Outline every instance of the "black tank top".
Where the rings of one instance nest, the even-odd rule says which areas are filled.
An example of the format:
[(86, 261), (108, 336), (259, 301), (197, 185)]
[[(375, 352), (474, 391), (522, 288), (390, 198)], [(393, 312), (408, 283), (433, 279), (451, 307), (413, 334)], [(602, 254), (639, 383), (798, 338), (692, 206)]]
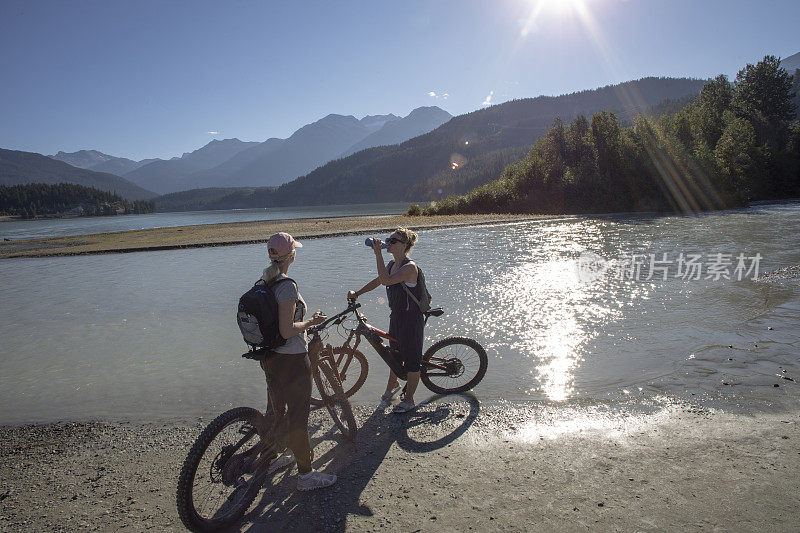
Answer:
[[(421, 313), (417, 305), (407, 294), (403, 287), (404, 282), (400, 282), (386, 287), (389, 306), (393, 313), (404, 313), (408, 312), (417, 314)], [(419, 283), (414, 287), (407, 287), (419, 300)], [(410, 258), (405, 258), (398, 269), (410, 261)], [(392, 259), (387, 266), (387, 270), (391, 270), (394, 262)]]

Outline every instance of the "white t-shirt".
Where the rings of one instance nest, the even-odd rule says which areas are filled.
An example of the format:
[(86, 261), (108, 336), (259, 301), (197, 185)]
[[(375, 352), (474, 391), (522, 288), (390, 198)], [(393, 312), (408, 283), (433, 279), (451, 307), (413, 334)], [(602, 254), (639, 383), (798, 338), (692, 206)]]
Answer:
[[(279, 280), (288, 278), (285, 274), (280, 274), (276, 279), (277, 283), (273, 287), (278, 304), (288, 301), (296, 301), (294, 322), (298, 322), (302, 321), (306, 310), (306, 305), (293, 282), (280, 282)], [(285, 344), (274, 349), (275, 353), (296, 354), (308, 352), (305, 330), (299, 334), (287, 339)]]

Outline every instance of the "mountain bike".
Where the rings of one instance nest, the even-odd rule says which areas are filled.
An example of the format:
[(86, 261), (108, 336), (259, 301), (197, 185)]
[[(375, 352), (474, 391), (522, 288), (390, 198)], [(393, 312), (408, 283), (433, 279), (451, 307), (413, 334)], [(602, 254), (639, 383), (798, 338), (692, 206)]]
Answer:
[[(269, 464), (277, 455), (278, 421), (273, 407), (264, 413), (252, 407), (236, 407), (219, 415), (204, 429), (191, 448), (183, 464), (179, 477), (176, 496), (178, 513), (184, 525), (191, 531), (217, 531), (231, 526), (241, 518), (252, 503), (269, 474)], [(356, 433), (356, 423), (351, 406), (332, 368), (332, 347), (323, 348), (312, 364), (312, 378), (317, 390), (322, 392), (321, 399), (345, 439), (354, 440)], [(252, 349), (241, 357), (262, 361), (267, 354), (265, 349)]]
[[(341, 383), (347, 396), (352, 396), (365, 382), (369, 367), (366, 357), (358, 348), (363, 336), (400, 380), (407, 380), (407, 374), (397, 356), (396, 350), (384, 344), (384, 340), (395, 341), (389, 334), (368, 324), (366, 317), (357, 310), (362, 306), (354, 300), (348, 298), (348, 305), (345, 310), (327, 319), (322, 323), (309, 329), (312, 334), (319, 335), (329, 326), (341, 326), (345, 321), (355, 319), (355, 327), (345, 328), (349, 332), (343, 345), (332, 349), (329, 361), (337, 379)], [(445, 394), (459, 393), (473, 388), (484, 378), (488, 365), (488, 358), (484, 348), (476, 341), (467, 337), (454, 336), (440, 340), (428, 348), (422, 356), (420, 379), (425, 386), (434, 393)], [(440, 316), (445, 313), (440, 307), (424, 312), (425, 322), (432, 316)], [(323, 397), (312, 389), (312, 404), (322, 405)]]

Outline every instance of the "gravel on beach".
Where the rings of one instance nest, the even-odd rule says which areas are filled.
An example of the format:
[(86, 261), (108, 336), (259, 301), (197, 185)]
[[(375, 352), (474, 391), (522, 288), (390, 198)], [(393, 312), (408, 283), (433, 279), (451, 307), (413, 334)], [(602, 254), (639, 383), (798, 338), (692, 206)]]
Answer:
[[(482, 407), (474, 397), (466, 396), (423, 406), (418, 412), (397, 416), (374, 408), (358, 408), (359, 434), (354, 444), (342, 442), (325, 410), (313, 410), (310, 424), (317, 468), (340, 476), (335, 486), (310, 493), (295, 492), (296, 471), (293, 467), (269, 479), (236, 530), (259, 531), (574, 531), (580, 529), (617, 530), (738, 530), (797, 531), (800, 499), (800, 416), (796, 414), (740, 415), (674, 403), (639, 414), (619, 409), (595, 407), (564, 409), (539, 405)], [(211, 418), (179, 422), (96, 421), (0, 428), (0, 531), (152, 530), (161, 531), (184, 530), (175, 510), (175, 486), (182, 462), (194, 439)]]

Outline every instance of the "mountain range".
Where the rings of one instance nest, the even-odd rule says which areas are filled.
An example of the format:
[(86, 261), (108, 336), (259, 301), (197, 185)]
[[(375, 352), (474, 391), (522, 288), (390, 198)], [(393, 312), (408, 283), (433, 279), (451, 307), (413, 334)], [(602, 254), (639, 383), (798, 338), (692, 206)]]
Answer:
[(142, 200), (151, 199), (157, 195), (153, 191), (146, 190), (131, 182), (117, 175), (79, 168), (37, 153), (0, 149), (0, 185), (8, 186), (35, 183), (53, 184), (66, 182), (93, 188), (117, 194), (128, 200)]
[(202, 191), (185, 191), (164, 196), (156, 201), (158, 210), (179, 209), (183, 201), (195, 208), (220, 209), (290, 205), (317, 205), (347, 203), (434, 200), (450, 194), (459, 194), (495, 179), (506, 165), (523, 157), (539, 136), (546, 132), (556, 118), (567, 122), (582, 114), (588, 116), (603, 110), (616, 112), (623, 124), (629, 123), (637, 113), (656, 114), (655, 110), (678, 108), (699, 93), (705, 81), (696, 79), (644, 78), (607, 87), (554, 97), (542, 97), (514, 100), (455, 117), (432, 131), (399, 144), (369, 148), (346, 157), (328, 162), (304, 176), (275, 188), (263, 187), (226, 192), (216, 189), (205, 199)]
[(146, 189), (164, 193), (207, 187), (276, 186), (292, 180), (333, 159), (339, 158), (369, 147), (398, 143), (434, 129), (451, 118), (450, 114), (437, 107), (421, 107), (402, 118), (392, 114), (367, 116), (359, 120), (352, 116), (331, 114), (313, 123), (303, 126), (286, 139), (271, 138), (263, 142), (245, 142), (238, 139), (214, 140), (197, 150), (169, 160), (153, 159), (137, 161), (107, 155), (95, 150), (83, 150), (71, 153), (60, 152), (50, 157), (84, 169), (112, 171)]
[(80, 150), (80, 151), (68, 153), (61, 151), (54, 155), (48, 156), (76, 167), (99, 172), (105, 172), (122, 176), (127, 173), (149, 163), (158, 159), (146, 159), (139, 161), (135, 161), (125, 158), (112, 156), (95, 150)]
[[(161, 187), (171, 192), (198, 188), (213, 187), (274, 186), (283, 184), (309, 172), (321, 165), (359, 150), (381, 144), (396, 144), (431, 130), (453, 117), (438, 107), (424, 107), (413, 110), (408, 116), (401, 118), (392, 114), (365, 117), (359, 120), (354, 117), (332, 114), (299, 129), (286, 139), (273, 138), (241, 151), (219, 165), (190, 173)], [(125, 177), (143, 185), (139, 177), (147, 172), (152, 164), (141, 168)]]
[(162, 194), (190, 187), (182, 187), (181, 182), (190, 174), (217, 166), (234, 157), (241, 152), (260, 144), (256, 142), (247, 142), (235, 138), (222, 140), (213, 140), (199, 149), (168, 160), (156, 160), (133, 170), (125, 174), (125, 178), (146, 188)]

